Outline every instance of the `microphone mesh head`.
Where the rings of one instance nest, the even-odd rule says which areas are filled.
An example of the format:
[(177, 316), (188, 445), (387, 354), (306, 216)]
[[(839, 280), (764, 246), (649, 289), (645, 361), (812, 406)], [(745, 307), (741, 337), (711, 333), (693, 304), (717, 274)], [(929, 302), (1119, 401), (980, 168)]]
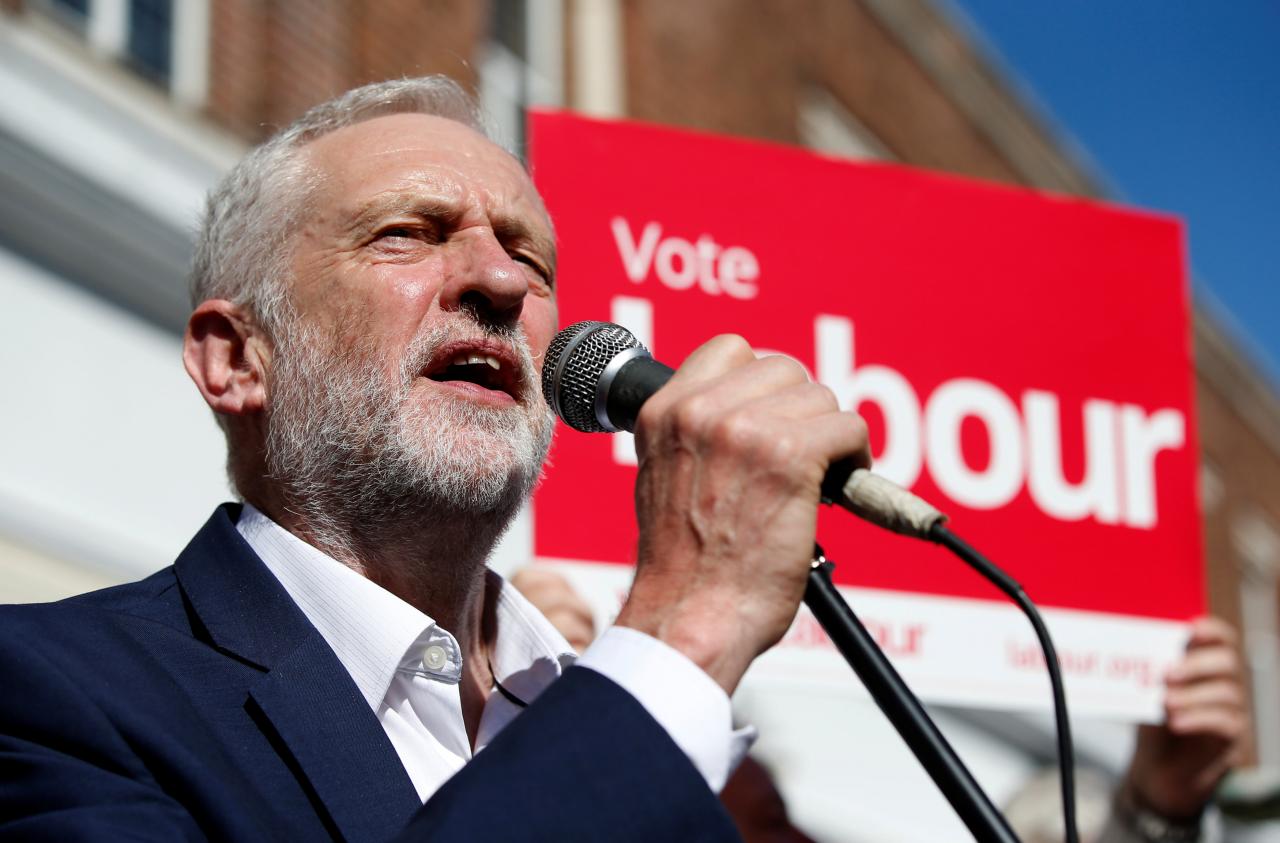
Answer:
[(606, 430), (596, 418), (595, 407), (597, 385), (608, 364), (620, 353), (629, 349), (643, 346), (630, 331), (611, 322), (582, 321), (569, 326), (558, 333), (549, 346), (542, 372), (543, 395), (554, 412), (570, 427), (583, 432), (601, 432)]

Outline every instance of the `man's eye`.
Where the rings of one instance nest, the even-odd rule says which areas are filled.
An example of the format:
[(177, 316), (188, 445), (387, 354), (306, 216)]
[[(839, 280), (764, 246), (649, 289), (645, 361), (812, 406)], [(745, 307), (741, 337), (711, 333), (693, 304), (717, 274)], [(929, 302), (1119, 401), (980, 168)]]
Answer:
[(542, 263), (531, 256), (519, 253), (512, 254), (512, 259), (529, 267), (549, 286), (554, 286), (554, 281), (550, 273)]
[(430, 242), (439, 242), (439, 236), (437, 230), (421, 226), (397, 225), (388, 227), (379, 231), (374, 239), (409, 239)]

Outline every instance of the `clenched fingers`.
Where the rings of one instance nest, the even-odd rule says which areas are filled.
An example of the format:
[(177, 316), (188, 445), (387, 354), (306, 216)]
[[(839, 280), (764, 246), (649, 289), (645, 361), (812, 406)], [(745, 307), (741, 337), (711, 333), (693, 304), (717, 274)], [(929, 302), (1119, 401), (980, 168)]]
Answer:
[(684, 413), (699, 417), (711, 417), (722, 414), (743, 403), (808, 383), (808, 373), (795, 361), (777, 355), (759, 359), (741, 337), (726, 335), (714, 339), (695, 350), (676, 372), (668, 383), (645, 403), (637, 420), (637, 433), (642, 434), (670, 412), (673, 406), (682, 405)]
[(1223, 645), (1230, 647), (1236, 647), (1238, 637), (1233, 627), (1223, 619), (1213, 616), (1200, 617), (1193, 622), (1189, 639), (1187, 645), (1188, 650), (1204, 646)]
[(1248, 726), (1248, 717), (1241, 710), (1212, 707), (1170, 714), (1166, 726), (1170, 732), (1179, 736), (1211, 737), (1227, 743), (1237, 740), (1244, 734)]
[(1221, 645), (1195, 647), (1189, 650), (1180, 661), (1171, 668), (1166, 675), (1166, 683), (1171, 688), (1219, 678), (1241, 681), (1241, 667), (1238, 655), (1232, 647)]

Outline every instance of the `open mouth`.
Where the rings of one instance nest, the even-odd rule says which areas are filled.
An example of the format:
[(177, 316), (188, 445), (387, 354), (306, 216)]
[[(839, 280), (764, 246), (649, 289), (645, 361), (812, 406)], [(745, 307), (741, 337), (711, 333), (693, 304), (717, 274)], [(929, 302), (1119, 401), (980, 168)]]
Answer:
[(501, 394), (513, 400), (519, 400), (521, 379), (514, 357), (508, 349), (489, 343), (455, 343), (440, 350), (424, 374), (429, 379), (481, 397), (497, 398)]

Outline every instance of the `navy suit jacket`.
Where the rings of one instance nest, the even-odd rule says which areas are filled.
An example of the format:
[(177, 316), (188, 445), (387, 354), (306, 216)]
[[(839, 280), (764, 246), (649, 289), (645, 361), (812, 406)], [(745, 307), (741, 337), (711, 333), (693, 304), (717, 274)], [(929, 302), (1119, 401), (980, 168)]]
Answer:
[(2, 607), (0, 618), (0, 839), (53, 840), (457, 840), (653, 841), (738, 839), (730, 821), (692, 764), (638, 702), (613, 682), (586, 668), (571, 668), (423, 806), (385, 733), (337, 657), (234, 528), (235, 507), (220, 507), (171, 567), (135, 583), (50, 604)]

